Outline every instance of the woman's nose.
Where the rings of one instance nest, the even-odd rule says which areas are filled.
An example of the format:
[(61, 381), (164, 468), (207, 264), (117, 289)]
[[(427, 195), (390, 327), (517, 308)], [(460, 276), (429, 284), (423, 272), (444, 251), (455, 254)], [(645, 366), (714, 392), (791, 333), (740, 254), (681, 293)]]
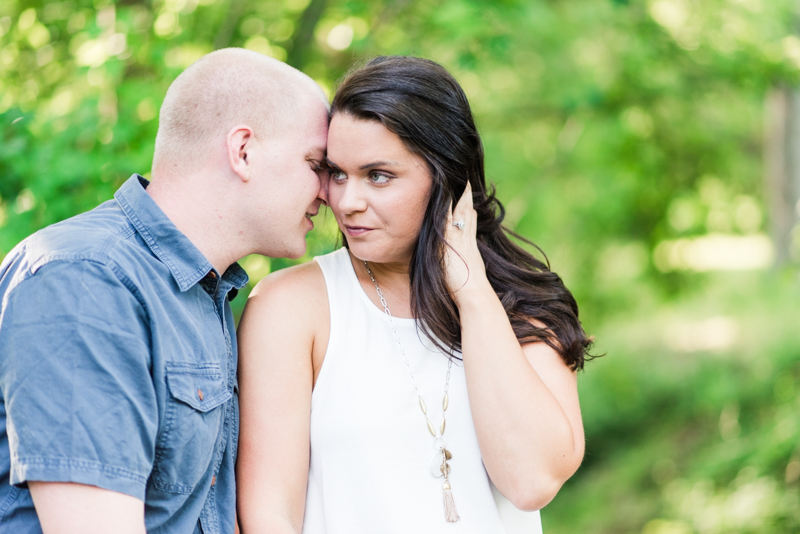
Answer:
[[(345, 214), (355, 213), (366, 209), (366, 200), (357, 180), (348, 179), (344, 184), (338, 186), (340, 189), (340, 196), (338, 200), (338, 209)], [(333, 194), (330, 199), (333, 200)]]

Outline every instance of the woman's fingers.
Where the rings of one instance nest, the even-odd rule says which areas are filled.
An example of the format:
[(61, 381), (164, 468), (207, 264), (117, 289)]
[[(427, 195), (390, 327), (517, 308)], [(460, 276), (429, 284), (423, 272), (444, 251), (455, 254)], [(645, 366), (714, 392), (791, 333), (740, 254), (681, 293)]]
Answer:
[(456, 215), (462, 218), (473, 208), (472, 191), (470, 183), (468, 182), (466, 187), (453, 212), (455, 216)]
[(450, 204), (448, 211), (448, 217), (447, 221), (448, 227), (452, 224), (454, 217), (454, 212), (452, 200), (451, 199)]
[(449, 225), (459, 221), (464, 221), (464, 228), (461, 230), (467, 233), (475, 233), (473, 201), (472, 196), (472, 189), (470, 183), (468, 182), (462, 195), (455, 207), (451, 212), (452, 217), (448, 222)]
[[(472, 187), (468, 182), (463, 194), (454, 207), (451, 201), (445, 233), (445, 238), (448, 244), (445, 254), (445, 268), (446, 284), (454, 297), (473, 281), (478, 283), (481, 278), (485, 278), (483, 261), (477, 245), (477, 213), (473, 206)], [(459, 226), (455, 226), (456, 223), (463, 223)]]

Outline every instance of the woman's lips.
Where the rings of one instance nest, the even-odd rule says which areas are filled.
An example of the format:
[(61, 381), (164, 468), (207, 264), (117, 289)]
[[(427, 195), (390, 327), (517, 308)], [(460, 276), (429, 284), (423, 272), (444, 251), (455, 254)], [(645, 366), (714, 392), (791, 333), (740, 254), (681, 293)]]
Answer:
[(345, 225), (345, 229), (348, 236), (355, 237), (363, 235), (367, 233), (372, 230), (371, 228)]

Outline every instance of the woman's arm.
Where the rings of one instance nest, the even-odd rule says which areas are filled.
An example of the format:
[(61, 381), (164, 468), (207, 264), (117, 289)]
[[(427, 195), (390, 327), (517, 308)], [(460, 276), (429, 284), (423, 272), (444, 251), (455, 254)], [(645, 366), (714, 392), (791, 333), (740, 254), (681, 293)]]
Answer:
[(316, 264), (312, 263), (273, 274), (261, 281), (251, 293), (239, 327), (240, 432), (237, 465), (237, 512), (242, 534), (273, 533), (300, 533), (302, 529), (309, 463), (309, 433), (311, 398), (314, 374), (312, 360), (315, 343), (327, 345), (329, 318), (326, 287), (320, 269)]
[(45, 482), (30, 481), (29, 486), (31, 495), (42, 530), (46, 534), (98, 534), (112, 532), (122, 534), (146, 534), (144, 519), (144, 503), (135, 497), (94, 486), (75, 483)]
[(504, 309), (486, 277), (483, 263), (475, 241), (476, 216), (471, 204), (471, 189), (468, 189), (454, 210), (453, 220), (465, 220), (463, 231), (449, 224), (447, 239), (454, 249), (447, 252), (447, 281), (459, 309), (462, 333), (462, 351), (471, 409), (485, 467), (496, 487), (517, 507), (524, 510), (540, 509), (552, 500), (562, 485), (579, 467), (584, 451), (584, 437), (578, 398), (576, 374), (568, 368), (556, 351), (544, 343), (533, 343), (520, 347)]
[(524, 510), (540, 509), (550, 502), (562, 485), (577, 469), (583, 457), (584, 439), (578, 396), (576, 376), (553, 349), (544, 343), (533, 343), (520, 347), (498, 297), (492, 291), (461, 299), (459, 307), (461, 316), (463, 357), (472, 414), (485, 466), (494, 484), (517, 507)]

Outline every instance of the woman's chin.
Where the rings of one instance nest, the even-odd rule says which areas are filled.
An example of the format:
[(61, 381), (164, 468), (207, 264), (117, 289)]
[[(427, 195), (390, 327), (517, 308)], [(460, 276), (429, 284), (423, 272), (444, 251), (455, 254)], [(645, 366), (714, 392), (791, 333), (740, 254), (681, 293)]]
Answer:
[(403, 254), (398, 254), (397, 249), (392, 250), (382, 247), (379, 249), (375, 247), (364, 246), (349, 240), (348, 247), (351, 254), (358, 260), (381, 264), (398, 263), (409, 264), (411, 260), (411, 253)]
[(352, 256), (354, 256), (357, 260), (364, 261), (374, 262), (378, 261), (374, 258), (379, 258), (382, 256), (379, 254), (376, 255), (374, 250), (369, 247), (359, 246), (359, 244), (353, 242), (353, 240), (348, 240), (348, 248)]

